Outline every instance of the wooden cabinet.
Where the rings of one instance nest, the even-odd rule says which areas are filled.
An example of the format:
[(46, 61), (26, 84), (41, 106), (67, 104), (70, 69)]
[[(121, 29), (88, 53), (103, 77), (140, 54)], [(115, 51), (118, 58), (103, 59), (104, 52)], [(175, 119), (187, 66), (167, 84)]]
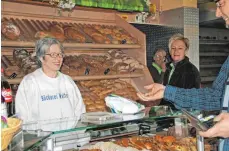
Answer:
[[(59, 25), (63, 27), (71, 26), (78, 29), (82, 34), (86, 36), (86, 41), (82, 43), (74, 39), (70, 40), (66, 38), (62, 42), (64, 46), (66, 55), (93, 54), (104, 54), (111, 50), (121, 50), (122, 52), (135, 59), (140, 63), (145, 66), (140, 72), (136, 72), (122, 74), (102, 75), (72, 76), (73, 80), (85, 80), (108, 79), (113, 79), (117, 78), (130, 80), (132, 85), (139, 91), (144, 92), (143, 86), (152, 83), (152, 78), (146, 66), (146, 39), (144, 34), (118, 16), (115, 11), (107, 12), (101, 12), (94, 10), (74, 10), (71, 12), (62, 11), (60, 16), (57, 8), (47, 6), (35, 5), (24, 3), (19, 3), (6, 1), (2, 1), (2, 22), (9, 21), (18, 26), (21, 32), (19, 38), (15, 40), (10, 40), (2, 35), (2, 55), (9, 56), (12, 58), (13, 49), (24, 48), (30, 51), (33, 51), (35, 43), (37, 39), (35, 35), (39, 32), (50, 32), (52, 25)], [(99, 26), (103, 30), (109, 27), (112, 29), (116, 28), (126, 32), (126, 34), (133, 38), (131, 43), (126, 40), (117, 42), (112, 41), (116, 39), (108, 34), (102, 32), (95, 27)], [(95, 29), (98, 33), (110, 41), (99, 42), (93, 39), (93, 34), (88, 33), (83, 31), (84, 26), (88, 26)], [(8, 80), (12, 84), (16, 84), (21, 82), (22, 78), (17, 78)]]

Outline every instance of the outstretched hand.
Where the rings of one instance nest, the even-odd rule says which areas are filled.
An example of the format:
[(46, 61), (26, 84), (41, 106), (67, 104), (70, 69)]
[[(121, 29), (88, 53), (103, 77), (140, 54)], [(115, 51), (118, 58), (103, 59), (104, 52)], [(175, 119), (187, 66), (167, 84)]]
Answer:
[(153, 83), (153, 84), (143, 87), (149, 91), (148, 93), (140, 93), (142, 92), (137, 93), (138, 96), (141, 100), (146, 101), (155, 101), (159, 99), (162, 99), (164, 95), (165, 86), (161, 85), (163, 84)]
[(220, 137), (229, 138), (229, 113), (221, 113), (221, 114), (217, 116), (217, 117), (213, 120), (218, 121), (213, 127), (204, 132), (199, 132), (200, 135), (204, 137)]

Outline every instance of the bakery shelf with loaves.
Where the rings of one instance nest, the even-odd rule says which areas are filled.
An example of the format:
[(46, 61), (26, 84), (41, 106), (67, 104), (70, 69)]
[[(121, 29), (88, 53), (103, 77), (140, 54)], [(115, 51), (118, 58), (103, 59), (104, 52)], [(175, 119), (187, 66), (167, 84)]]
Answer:
[[(103, 79), (126, 78), (133, 78), (140, 77), (144, 76), (143, 70), (147, 68), (133, 57), (130, 57), (122, 51), (113, 49), (108, 51), (100, 51), (100, 53), (93, 53), (90, 51), (84, 52), (86, 51), (75, 51), (72, 53), (66, 52), (66, 56), (60, 71), (70, 76), (75, 80), (88, 80)], [(2, 66), (5, 70), (6, 74), (5, 74), (8, 78), (12, 74), (16, 72), (17, 76), (18, 75), (16, 79), (9, 79), (9, 81), (12, 85), (17, 79), (19, 84), (21, 78), (27, 74), (32, 72), (39, 68), (38, 63), (35, 57), (33, 52), (22, 48), (18, 48), (13, 50), (12, 56), (7, 53), (2, 53), (7, 55), (2, 55)]]
[[(30, 3), (17, 3), (14, 1), (2, 1), (2, 29), (2, 55), (3, 55), (12, 62), (12, 65), (6, 63), (5, 68), (11, 67), (19, 68), (20, 76), (14, 79), (9, 79), (9, 83), (14, 84), (18, 84), (22, 80), (23, 76), (33, 71), (38, 68), (37, 63), (32, 54), (32, 52), (28, 53), (24, 50), (28, 50), (34, 49), (35, 41), (44, 37), (53, 37), (62, 42), (65, 49), (66, 57), (60, 71), (71, 76), (73, 80), (77, 81), (92, 80), (104, 80), (127, 79), (131, 81), (131, 85), (135, 87), (136, 91), (145, 92), (144, 86), (153, 82), (152, 78), (148, 69), (146, 66), (146, 39), (145, 34), (140, 31), (116, 14), (116, 11), (99, 11), (93, 8), (89, 9), (84, 8), (74, 9), (69, 13), (64, 11), (59, 14), (56, 8), (46, 5), (33, 5)], [(11, 49), (11, 55), (9, 52)], [(6, 61), (1, 61), (5, 63)]]
[[(123, 46), (129, 48), (135, 48), (139, 47), (138, 45), (138, 41), (133, 37), (124, 29), (115, 25), (111, 26), (107, 25), (100, 26), (92, 24), (87, 24), (75, 23), (67, 22), (69, 23), (58, 21), (60, 22), (54, 21), (36, 20), (33, 18), (26, 18), (22, 19), (14, 18), (2, 17), (2, 46), (23, 45), (24, 43), (28, 46), (33, 46), (35, 41), (42, 38), (47, 37), (52, 37), (57, 39), (61, 42), (67, 47), (90, 47), (90, 44), (97, 44), (93, 47), (113, 47), (114, 44), (118, 48), (123, 48)], [(109, 32), (104, 32), (105, 31), (111, 31)]]

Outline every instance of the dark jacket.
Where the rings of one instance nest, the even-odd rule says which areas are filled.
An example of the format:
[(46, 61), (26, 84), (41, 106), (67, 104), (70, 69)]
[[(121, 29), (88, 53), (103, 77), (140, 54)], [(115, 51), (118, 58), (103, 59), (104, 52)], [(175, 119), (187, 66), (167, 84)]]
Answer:
[[(188, 57), (184, 57), (186, 58), (179, 62), (175, 65), (175, 69), (169, 81), (169, 76), (172, 69), (171, 65), (170, 64), (172, 63), (169, 63), (165, 66), (167, 66), (167, 69), (164, 76), (163, 84), (166, 85), (168, 84), (174, 86), (181, 88), (189, 89), (192, 88), (200, 88), (200, 84), (201, 80), (200, 79), (200, 75), (198, 69), (190, 62)], [(171, 105), (172, 104), (168, 102), (163, 100), (162, 99), (161, 104)], [(174, 107), (173, 104), (172, 107)]]
[(161, 72), (161, 75), (159, 72), (154, 66), (152, 66), (148, 67), (148, 68), (150, 72), (154, 82), (157, 83), (158, 83), (162, 84), (163, 82), (164, 76), (164, 72)]

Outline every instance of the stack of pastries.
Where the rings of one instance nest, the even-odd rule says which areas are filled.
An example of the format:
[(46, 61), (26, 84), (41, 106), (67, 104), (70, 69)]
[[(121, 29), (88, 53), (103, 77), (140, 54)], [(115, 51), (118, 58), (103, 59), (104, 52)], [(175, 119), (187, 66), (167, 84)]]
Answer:
[[(196, 138), (191, 137), (187, 137), (179, 139), (178, 139), (173, 136), (168, 136), (156, 135), (152, 137), (150, 137), (134, 136), (130, 138), (123, 138), (119, 140), (115, 141), (115, 143), (121, 146), (128, 147), (126, 146), (131, 146), (138, 149), (139, 150), (144, 150), (157, 151), (197, 151), (197, 147), (196, 146), (197, 142)], [(207, 143), (205, 143), (205, 149), (206, 151), (210, 151), (211, 150), (211, 146)]]
[[(112, 151), (118, 148), (118, 146), (122, 146), (119, 148), (122, 150), (128, 151), (131, 147), (131, 151), (197, 151), (196, 142), (196, 138), (188, 137), (180, 139), (176, 139), (175, 137), (171, 136), (166, 136), (156, 135), (152, 137), (149, 137), (135, 136), (128, 138), (124, 138), (117, 140), (113, 142), (99, 142), (87, 148), (92, 149), (99, 149), (103, 151), (105, 151), (108, 147), (106, 146), (109, 146), (109, 150)], [(211, 150), (211, 146), (207, 143), (205, 143), (205, 149), (206, 151), (210, 151)]]

